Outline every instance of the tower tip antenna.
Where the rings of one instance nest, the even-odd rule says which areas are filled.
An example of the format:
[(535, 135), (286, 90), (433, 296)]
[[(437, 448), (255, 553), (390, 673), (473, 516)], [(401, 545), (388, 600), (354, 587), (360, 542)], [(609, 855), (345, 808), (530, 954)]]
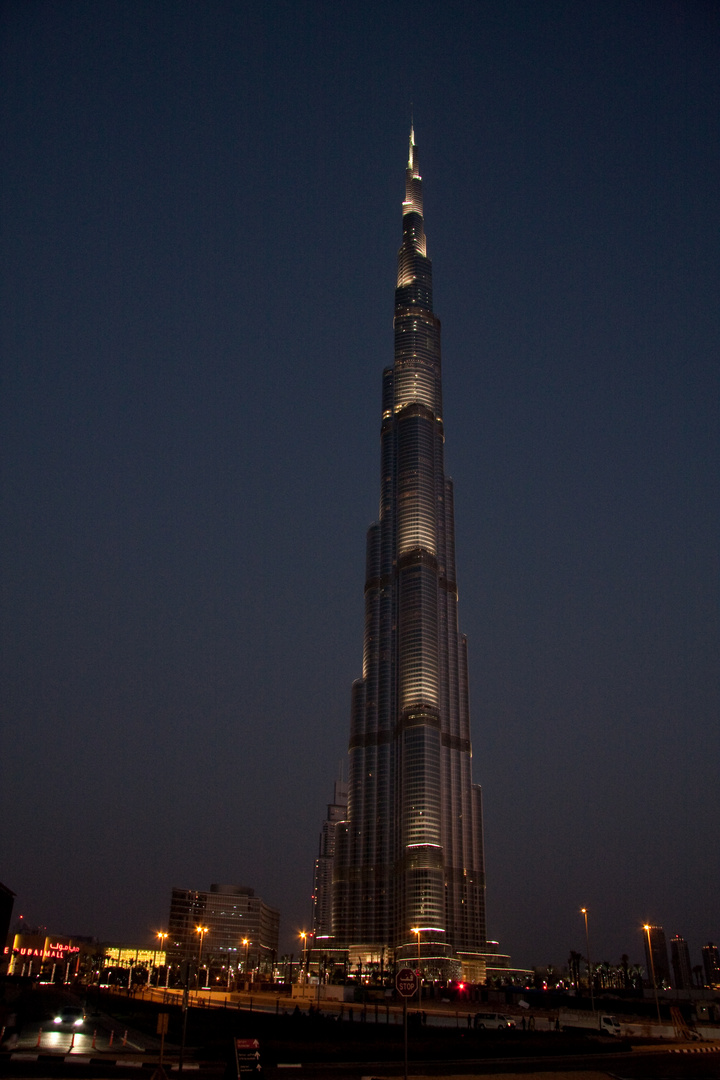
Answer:
[(414, 123), (413, 106), (411, 102), (411, 125), (409, 139), (408, 168), (413, 169), (415, 168), (415, 152), (414, 129)]

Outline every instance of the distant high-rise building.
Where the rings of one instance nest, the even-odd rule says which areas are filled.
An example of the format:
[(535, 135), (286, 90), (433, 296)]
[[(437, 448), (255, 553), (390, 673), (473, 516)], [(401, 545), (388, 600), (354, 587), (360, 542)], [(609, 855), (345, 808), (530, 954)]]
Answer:
[[(657, 987), (671, 985), (667, 946), (664, 927), (650, 925), (644, 936), (645, 954), (648, 979), (652, 980), (653, 968)], [(650, 939), (650, 949), (648, 945), (648, 935)]]
[(421, 959), (424, 970), (447, 974), (463, 969), (466, 978), (482, 978), (485, 970), (486, 932), (481, 793), (472, 778), (466, 639), (458, 630), (453, 487), (445, 473), (441, 369), (440, 323), (433, 311), (431, 262), (427, 256), (418, 150), (411, 130), (403, 207), (403, 238), (399, 253), (394, 319), (394, 365), (383, 374), (379, 520), (369, 528), (367, 542), (363, 668), (352, 692), (347, 819), (337, 825), (333, 885), (333, 931), (335, 942), (363, 963)]
[(717, 947), (714, 943), (710, 942), (702, 947), (702, 955), (706, 984), (711, 987), (716, 987), (720, 986), (720, 955)]
[(319, 852), (315, 864), (313, 899), (313, 938), (316, 945), (323, 939), (330, 939), (332, 934), (332, 876), (335, 847), (335, 835), (337, 823), (346, 816), (348, 799), (347, 782), (338, 780), (334, 784), (333, 802), (327, 806), (327, 814), (322, 826), (319, 843)]
[[(171, 900), (166, 948), (168, 963), (175, 965), (187, 960), (195, 963), (199, 959), (208, 979), (210, 970), (231, 968), (232, 972), (246, 974), (261, 968), (268, 969), (277, 957), (280, 914), (255, 895), (254, 889), (243, 886), (212, 884), (208, 892), (173, 888)], [(200, 934), (199, 927), (207, 928)]]
[(674, 977), (674, 989), (692, 989), (692, 972), (688, 944), (681, 936), (677, 935), (670, 939), (671, 959)]

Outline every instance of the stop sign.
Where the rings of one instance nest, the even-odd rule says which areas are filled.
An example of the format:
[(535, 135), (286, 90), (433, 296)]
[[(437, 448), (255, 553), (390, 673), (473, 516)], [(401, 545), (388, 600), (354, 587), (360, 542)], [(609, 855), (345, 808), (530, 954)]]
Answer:
[(405, 997), (411, 997), (417, 992), (418, 984), (418, 978), (415, 972), (409, 968), (403, 968), (398, 971), (396, 975), (396, 987), (399, 993)]

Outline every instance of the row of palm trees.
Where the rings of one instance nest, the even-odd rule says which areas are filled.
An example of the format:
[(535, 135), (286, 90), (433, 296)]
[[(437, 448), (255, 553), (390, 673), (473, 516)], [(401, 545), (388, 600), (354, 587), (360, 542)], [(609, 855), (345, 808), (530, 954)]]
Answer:
[[(612, 964), (609, 960), (592, 965), (593, 987), (595, 991), (613, 990), (640, 991), (646, 981), (645, 970), (642, 965), (630, 962), (627, 954), (622, 954), (619, 964)], [(571, 950), (568, 962), (568, 973), (571, 985), (576, 987), (587, 986), (587, 959), (577, 952)], [(705, 973), (702, 965), (697, 965), (692, 968), (692, 974), (695, 987), (702, 988), (705, 984)], [(659, 988), (666, 988), (663, 983)]]
[[(599, 991), (615, 990), (642, 991), (644, 979), (644, 967), (636, 963), (631, 963), (627, 954), (623, 954), (618, 965), (606, 960), (592, 965), (593, 989)], [(587, 960), (578, 952), (571, 950), (568, 962), (568, 972), (571, 985), (578, 988), (583, 984), (587, 986)]]

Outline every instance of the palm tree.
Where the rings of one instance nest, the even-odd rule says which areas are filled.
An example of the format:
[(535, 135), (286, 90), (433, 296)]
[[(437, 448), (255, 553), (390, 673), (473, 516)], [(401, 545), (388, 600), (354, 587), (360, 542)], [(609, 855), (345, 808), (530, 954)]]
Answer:
[(595, 970), (599, 978), (600, 986), (603, 990), (608, 988), (610, 980), (610, 973), (611, 965), (609, 961), (604, 961), (596, 966)]

